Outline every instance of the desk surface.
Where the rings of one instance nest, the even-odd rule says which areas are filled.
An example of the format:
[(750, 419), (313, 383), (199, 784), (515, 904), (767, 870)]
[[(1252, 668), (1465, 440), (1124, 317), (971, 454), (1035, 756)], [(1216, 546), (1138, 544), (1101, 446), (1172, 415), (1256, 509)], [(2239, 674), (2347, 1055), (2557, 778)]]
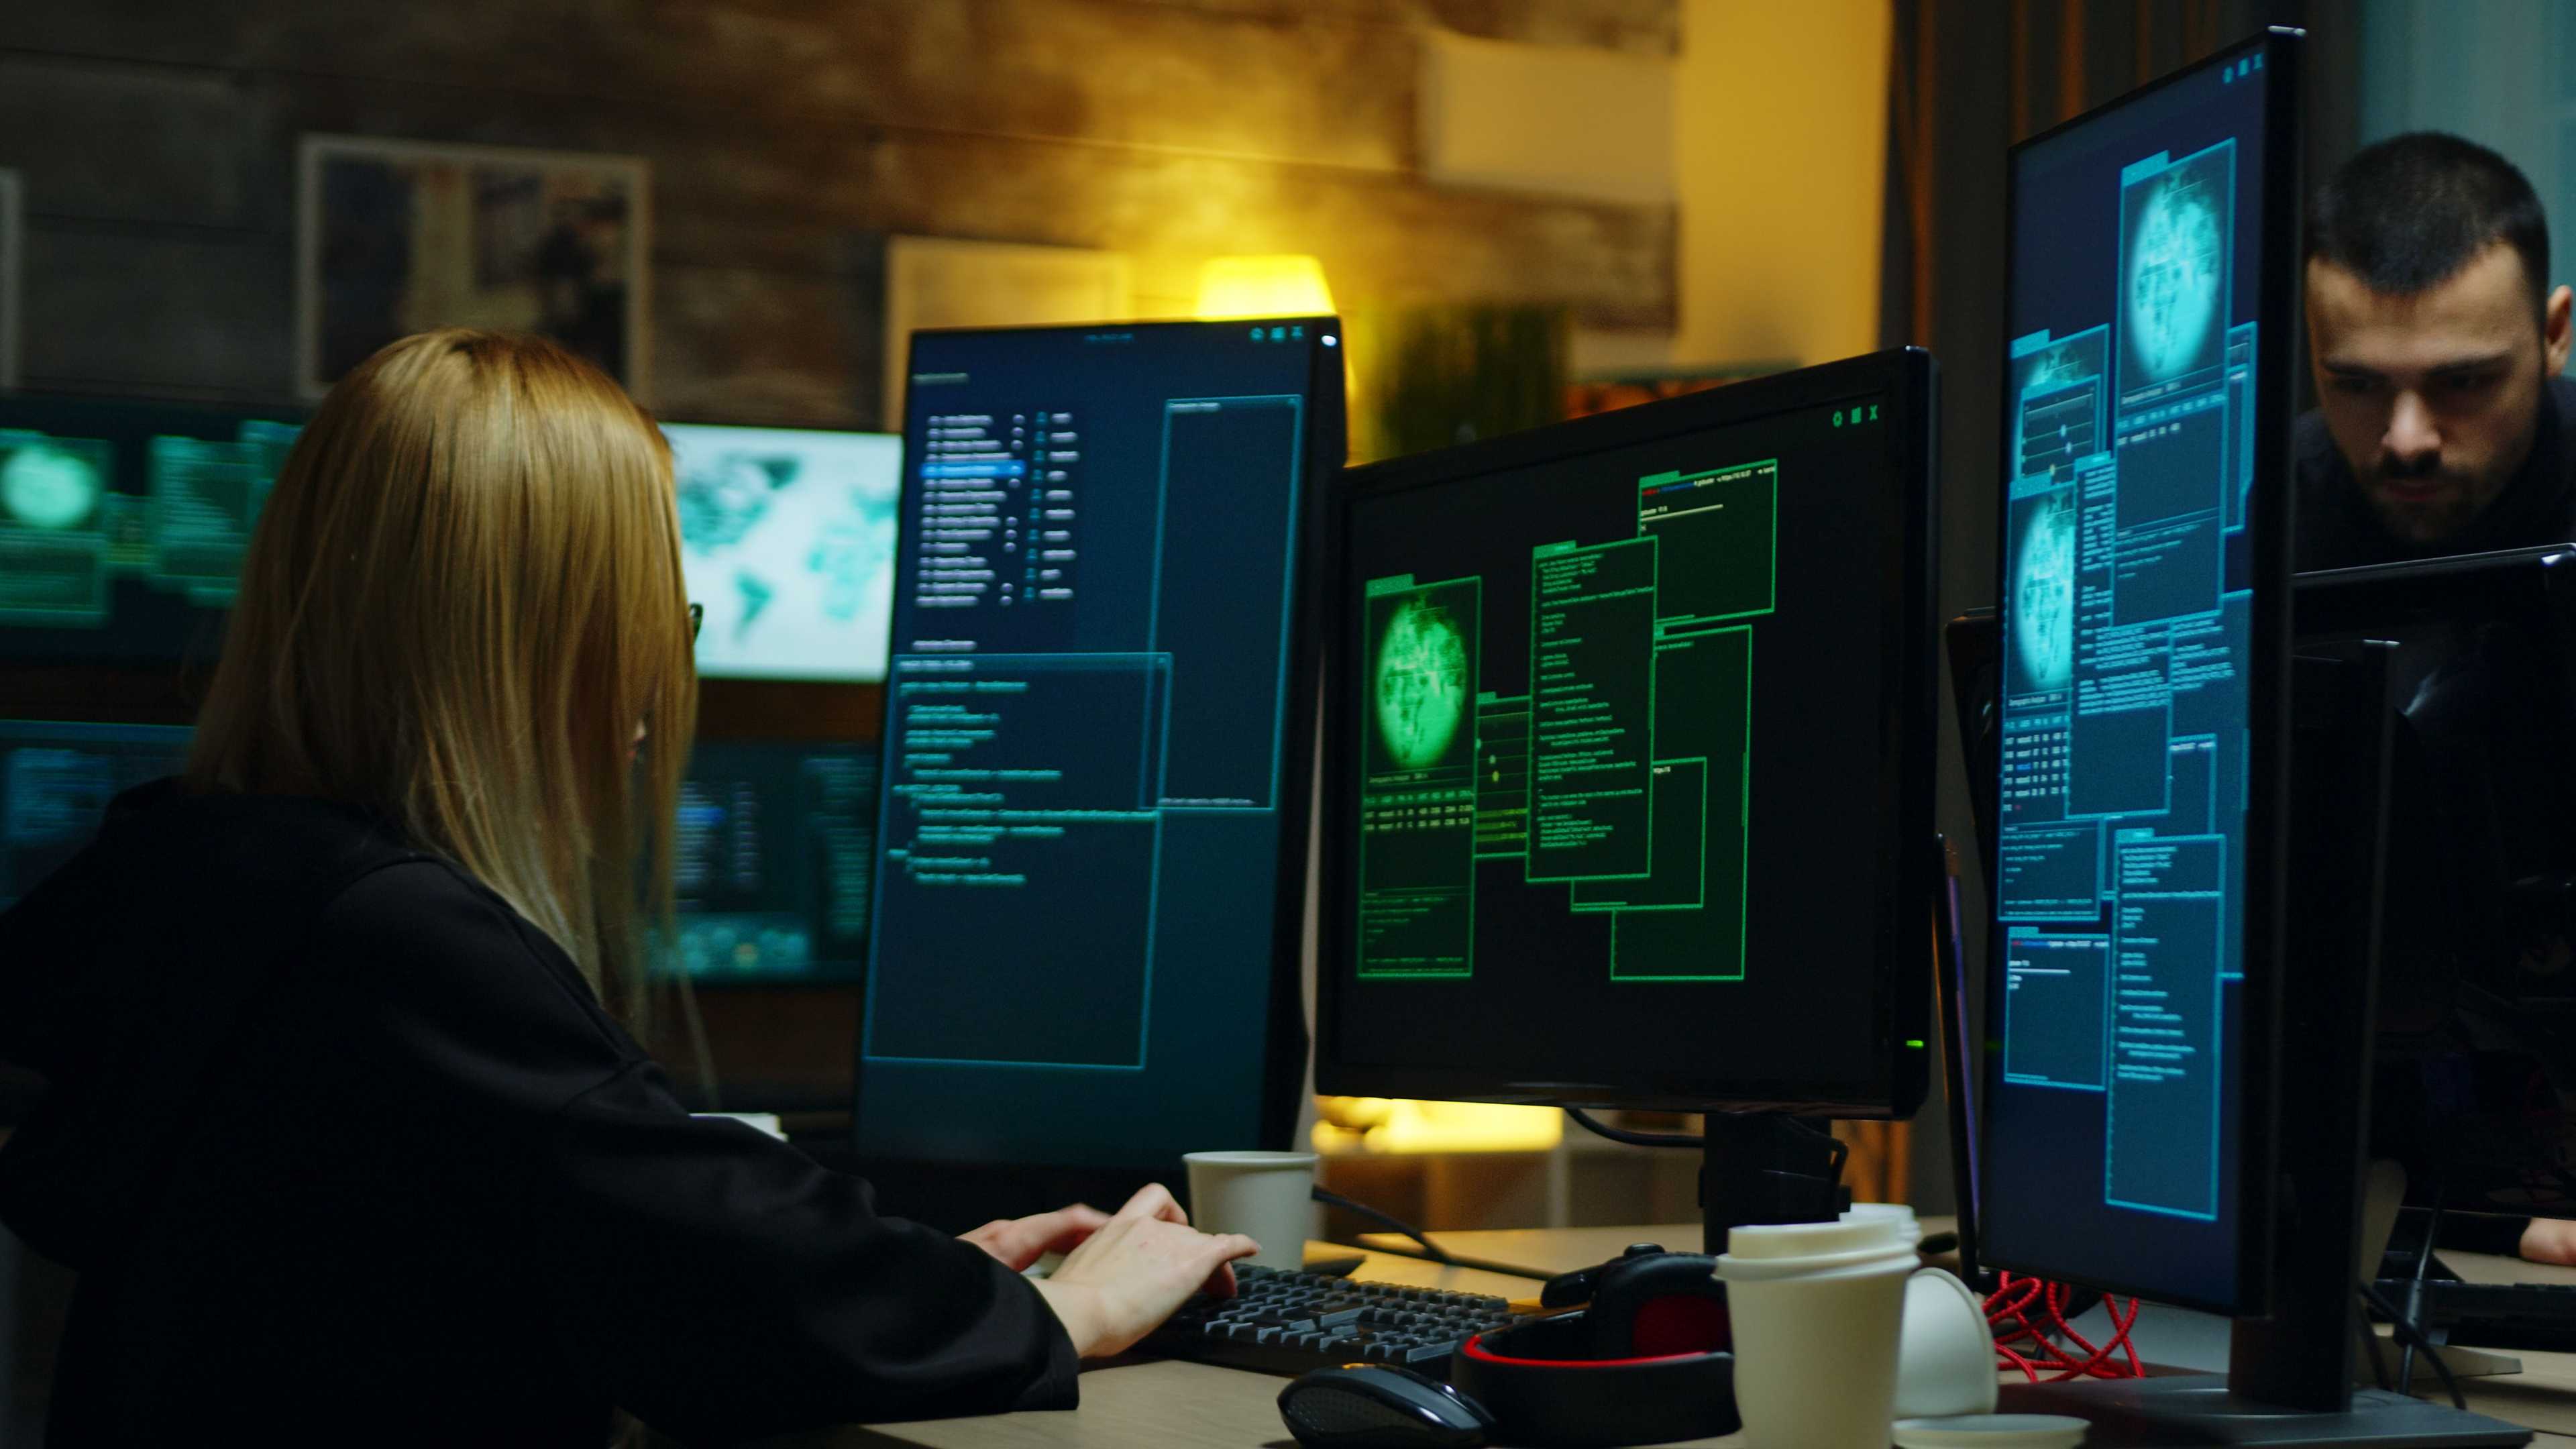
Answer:
[[(1544, 1278), (1600, 1264), (1638, 1243), (1653, 1243), (1673, 1252), (1700, 1252), (1704, 1226), (1698, 1222), (1578, 1228), (1439, 1232), (1430, 1235), (1435, 1244), (1461, 1262), (1491, 1270)], [(1357, 1240), (1363, 1246), (1377, 1252), (1420, 1257), (1421, 1246), (1397, 1233), (1364, 1233)], [(1954, 1225), (1947, 1219), (1927, 1220), (1926, 1232), (1947, 1230)]]
[[(1189, 1362), (1130, 1360), (1088, 1369), (1082, 1377), (1082, 1408), (1072, 1413), (1026, 1413), (840, 1430), (773, 1441), (773, 1448), (827, 1445), (842, 1449), (1124, 1449), (1141, 1444), (1186, 1449), (1297, 1449), (1276, 1412), (1275, 1399), (1285, 1379)], [(1633, 1242), (1655, 1241), (1674, 1251), (1697, 1247), (1697, 1226), (1667, 1224), (1586, 1229), (1435, 1234), (1444, 1249), (1484, 1261), (1526, 1262), (1531, 1276), (1518, 1278), (1472, 1268), (1446, 1268), (1415, 1258), (1372, 1250), (1354, 1278), (1530, 1297), (1537, 1276), (1598, 1263)], [(2576, 1449), (2576, 1355), (2524, 1352), (2522, 1375), (2467, 1381), (2463, 1386), (2472, 1409), (2539, 1430), (2534, 1445)], [(2576, 1269), (2555, 1269), (2469, 1254), (2444, 1253), (2445, 1260), (2470, 1280), (2576, 1282)], [(1682, 1442), (1705, 1449), (1745, 1449), (1751, 1441), (1742, 1434)]]

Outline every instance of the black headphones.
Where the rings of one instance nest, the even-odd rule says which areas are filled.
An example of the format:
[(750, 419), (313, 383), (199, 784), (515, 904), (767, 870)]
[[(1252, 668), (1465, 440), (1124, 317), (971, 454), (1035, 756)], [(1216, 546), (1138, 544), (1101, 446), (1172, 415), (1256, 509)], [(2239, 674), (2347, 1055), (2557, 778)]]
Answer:
[(1489, 1409), (1501, 1440), (1551, 1449), (1589, 1449), (1727, 1434), (1740, 1427), (1732, 1393), (1731, 1333), (1723, 1285), (1714, 1276), (1715, 1258), (1708, 1254), (1666, 1253), (1656, 1244), (1637, 1244), (1617, 1260), (1549, 1281), (1540, 1301), (1546, 1306), (1588, 1301), (1589, 1306), (1470, 1338), (1454, 1357), (1450, 1376), (1457, 1387)]

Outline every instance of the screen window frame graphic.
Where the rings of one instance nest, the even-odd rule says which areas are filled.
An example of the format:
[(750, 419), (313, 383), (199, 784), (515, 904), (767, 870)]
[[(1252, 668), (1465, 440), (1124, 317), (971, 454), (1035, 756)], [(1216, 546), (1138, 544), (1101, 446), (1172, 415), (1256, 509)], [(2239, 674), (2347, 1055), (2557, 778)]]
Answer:
[[(1997, 1236), (1993, 1213), (1981, 1214), (1978, 1266), (2058, 1279), (2219, 1313), (2260, 1313), (2268, 1302), (2273, 1255), (2273, 1167), (2282, 1125), (2277, 1120), (2285, 891), (2291, 617), (2291, 430), (2300, 343), (2296, 305), (2300, 256), (2295, 47), (2268, 33), (2013, 145), (2007, 164), (2005, 297), (2013, 296), (2017, 250), (2009, 235), (2022, 205), (2024, 157), (2177, 86), (2207, 82), (2224, 68), (2250, 62), (2264, 69), (2261, 217), (2233, 216), (2234, 245), (2243, 245), (2247, 220), (2260, 226), (2258, 315), (2251, 324), (2234, 321), (2233, 268), (2225, 269), (2231, 294), (2213, 321), (2214, 384), (2174, 411), (2226, 410), (2220, 437), (2219, 590), (2231, 541), (2251, 564), (2242, 911), (2235, 936), (2242, 955), (2218, 974), (2241, 978), (2235, 1170), (2235, 1269), (2231, 1291), (2214, 1297), (2173, 1281), (2133, 1281)], [(2024, 942), (2073, 917), (2065, 904), (2015, 911), (2005, 904), (2004, 858), (2010, 844), (2002, 777), (2016, 665), (2013, 646), (2014, 506), (2039, 492), (2082, 489), (2080, 466), (2041, 490), (2022, 487), (2026, 411), (2039, 394), (2021, 391), (2018, 368), (2026, 356), (2103, 337), (2108, 323), (2056, 338), (2018, 337), (2008, 303), (2003, 320), (2006, 395), (1998, 415), (1997, 654), (1988, 704), (1998, 725), (1972, 762), (1979, 790), (1994, 790), (1995, 818), (1984, 859), (1991, 903), (1985, 981), (1991, 1043), (1980, 1086), (1986, 1108), (1975, 1130), (1991, 1135), (2000, 1093), (2062, 1083), (2016, 1067), (2007, 1023), (2014, 1004), (2004, 985)], [(2144, 407), (2172, 386), (2126, 389), (2127, 341), (2105, 338), (2091, 383), (2094, 438), (2107, 441), (2125, 400)], [(2129, 192), (2224, 151), (2230, 187), (2246, 158), (2234, 136), (2186, 156), (2146, 154), (2122, 168), (2121, 256), (2112, 277), (2126, 277)], [(2099, 833), (2096, 875), (2118, 871), (2124, 811), (2085, 811), (2084, 823)], [(2117, 913), (2101, 938), (2103, 993), (2116, 990)], [(2173, 737), (2168, 729), (2168, 759), (2206, 748), (2209, 735)], [(2114, 1200), (2106, 1150), (2104, 1206), (2146, 1213), (2168, 1209)], [(1978, 1143), (1980, 1172), (1995, 1172), (1997, 1141)], [(2181, 845), (2225, 837), (2176, 834), (2157, 843)], [(2215, 1174), (2209, 1213), (2171, 1215), (2208, 1222), (2217, 1217)], [(2231, 939), (2223, 910), (2217, 922), (2223, 954)], [(1987, 1180), (1976, 1190), (1989, 1201), (2004, 1185)], [(2223, 1086), (2213, 1093), (2213, 1115), (2227, 1111)], [(2211, 824), (2215, 825), (2216, 773), (2210, 770)], [(2251, 403), (2250, 421), (2235, 422), (2240, 400)], [(2101, 1050), (2108, 1070), (2110, 1013)]]
[[(1427, 791), (1399, 791), (1382, 799), (1382, 807), (1401, 815), (1409, 807), (1455, 812), (1463, 799), (1474, 832), (1466, 867), (1463, 894), (1467, 923), (1464, 964), (1371, 968), (1363, 924), (1356, 980), (1472, 980), (1477, 879), (1476, 861), (1518, 858), (1524, 884), (1568, 884), (1568, 913), (1610, 915), (1609, 979), (1615, 982), (1711, 982), (1744, 980), (1750, 913), (1750, 813), (1754, 638), (1749, 621), (1777, 611), (1779, 460), (1776, 456), (1690, 471), (1669, 470), (1637, 479), (1637, 531), (1632, 537), (1587, 544), (1566, 540), (1531, 547), (1530, 678), (1540, 678), (1544, 636), (1542, 590), (1535, 583), (1548, 560), (1607, 557), (1614, 550), (1645, 547), (1658, 607), (1663, 603), (1662, 542), (1668, 522), (1726, 508), (1731, 500), (1649, 515), (1647, 499), (1668, 489), (1720, 487), (1730, 482), (1757, 480), (1765, 561), (1761, 598), (1711, 612), (1652, 613), (1641, 622), (1657, 654), (1703, 647), (1708, 641), (1740, 635), (1745, 654), (1740, 691), (1743, 723), (1736, 796), (1735, 959), (1724, 970), (1627, 972), (1620, 968), (1620, 920), (1630, 912), (1700, 911), (1709, 904), (1710, 756), (1651, 752), (1641, 761), (1650, 781), (1638, 838), (1649, 843), (1647, 871), (1541, 873), (1531, 831), (1540, 829), (1542, 780), (1531, 774), (1540, 727), (1532, 698), (1482, 691), (1473, 675), (1481, 654), (1482, 576), (1425, 583), (1406, 575), (1365, 581), (1363, 605), (1363, 638), (1377, 639), (1377, 601), (1403, 594), (1423, 598), (1440, 591), (1473, 589), (1479, 616), (1463, 667), (1471, 672), (1462, 692), (1473, 701), (1471, 746), (1481, 753), (1488, 705), (1518, 704), (1525, 752), (1516, 756), (1518, 781), (1509, 792), (1499, 789), (1499, 756), (1490, 780), (1471, 777), (1468, 790), (1435, 786)], [(1693, 901), (1641, 901), (1606, 897), (1603, 892), (1652, 889), (1627, 882), (1653, 882), (1658, 872), (1651, 867), (1659, 791), (1650, 783), (1687, 764), (1699, 767), (1698, 868)], [(1485, 798), (1510, 792), (1520, 798), (1518, 849), (1487, 849)], [(1650, 670), (1642, 713), (1649, 722), (1658, 717), (1659, 668)], [(1363, 747), (1363, 810), (1378, 773), (1365, 763), (1376, 751)], [(1357, 845), (1359, 878), (1368, 880), (1368, 830), (1364, 829)], [(1725, 577), (1710, 571), (1700, 578), (1717, 582)], [(1382, 682), (1382, 663), (1371, 677)]]
[[(1875, 902), (1877, 947), (1891, 969), (1874, 973), (1872, 1013), (1891, 1048), (1863, 1080), (1752, 1079), (1730, 1074), (1725, 1063), (1643, 1064), (1619, 1081), (1563, 1081), (1541, 1061), (1468, 1068), (1349, 1058), (1340, 1028), (1346, 992), (1365, 986), (1431, 990), (1472, 978), (1474, 969), (1362, 973), (1361, 915), (1372, 727), (1364, 718), (1376, 671), (1368, 605), (1389, 593), (1456, 587), (1468, 580), (1361, 577), (1349, 542), (1360, 505), (1395, 493), (1470, 485), (1481, 476), (1568, 464), (1674, 438), (1734, 429), (1856, 397), (1880, 399), (1888, 469), (1898, 479), (1929, 478), (1934, 461), (1935, 372), (1928, 353), (1900, 348), (1523, 433), (1345, 471), (1331, 499), (1323, 629), (1336, 659), (1325, 681), (1316, 1086), (1329, 1094), (1677, 1110), (1790, 1109), (1858, 1119), (1908, 1114), (1923, 1095), (1926, 1053), (1906, 1044), (1929, 1035), (1931, 975), (1924, 932), (1937, 888), (1931, 806), (1937, 712), (1934, 543), (1928, 499), (1910, 491), (1885, 567), (1859, 570), (1884, 601), (1883, 662), (1894, 685), (1883, 744), (1886, 819), (1922, 821), (1922, 841), (1877, 841), (1879, 878), (1894, 885)], [(1655, 543), (1642, 510), (1645, 490), (1752, 471), (1770, 478), (1770, 588), (1759, 605), (1674, 623), (1658, 646), (1743, 634), (1776, 606), (1779, 557), (1778, 458), (1766, 457), (1602, 483), (1640, 490), (1639, 536), (1533, 545), (1533, 557)], [(1753, 649), (1744, 652), (1746, 721), (1737, 890), (1750, 895)], [(1491, 720), (1529, 716), (1530, 699), (1469, 688), (1470, 722), (1480, 738)], [(1619, 976), (1646, 991), (1658, 982), (1742, 980), (1749, 899), (1738, 913), (1735, 969), (1714, 975)], [(1522, 820), (1522, 849), (1496, 849), (1479, 833), (1464, 854), (1470, 893), (1479, 862), (1521, 856), (1535, 821)], [(1535, 725), (1500, 741), (1523, 750), (1494, 766), (1527, 774)], [(1568, 911), (1612, 914), (1614, 972), (1617, 918), (1630, 908), (1596, 900)], [(1703, 763), (1703, 800), (1717, 794)]]
[[(1169, 519), (1175, 417), (1233, 406), (1288, 406), (1293, 413), (1285, 563), (1282, 573), (1278, 725), (1273, 735), (1267, 798), (1220, 804), (1167, 804), (1169, 708), (1174, 655), (1162, 646), (1163, 573), (1158, 568), (1148, 604), (1146, 649), (1113, 653), (906, 655), (895, 641), (886, 680), (877, 879), (872, 908), (882, 909), (896, 797), (894, 754), (904, 737), (897, 723), (906, 663), (1034, 665), (1043, 669), (1077, 668), (1109, 657), (1131, 661), (1140, 674), (1144, 731), (1140, 736), (1140, 813), (1153, 816), (1155, 885), (1148, 893), (1147, 922), (1159, 916), (1162, 817), (1174, 814), (1273, 814), (1278, 818), (1279, 856), (1270, 892), (1274, 904), (1264, 1008), (1270, 1020), (1257, 1049), (1264, 1055), (1257, 1146), (1282, 1149), (1292, 1137), (1307, 1054), (1300, 988), (1310, 827), (1306, 811), (1294, 807), (1312, 784), (1315, 712), (1295, 686), (1321, 669), (1320, 630), (1305, 617), (1320, 586), (1330, 479), (1342, 466), (1343, 366), (1337, 317), (1262, 318), (1279, 335), (1294, 327), (1307, 358), (1305, 393), (1225, 394), (1174, 393), (1160, 400), (1154, 551), (1159, 560)], [(1015, 1061), (984, 1057), (890, 1056), (873, 1050), (877, 993), (883, 979), (874, 917), (857, 1031), (854, 1094), (858, 1120), (868, 1111), (867, 1077), (874, 1070), (936, 1069), (1140, 1077), (1154, 1068), (1150, 1052), (1155, 931), (1146, 929), (1134, 1061), (1116, 1063)], [(1189, 321), (1064, 326), (923, 329), (913, 335), (910, 369), (924, 339), (1047, 334), (1151, 334), (1175, 331), (1231, 332), (1243, 323)], [(1178, 1163), (1155, 1160), (1034, 1164), (1124, 1186), (1129, 1169), (1168, 1172)], [(877, 1166), (948, 1175), (973, 1174), (982, 1165), (958, 1160), (872, 1157)], [(893, 574), (899, 594), (903, 583), (903, 545), (899, 532)], [(867, 1151), (864, 1124), (854, 1119), (854, 1137)], [(914, 420), (906, 415), (903, 436), (912, 436)]]

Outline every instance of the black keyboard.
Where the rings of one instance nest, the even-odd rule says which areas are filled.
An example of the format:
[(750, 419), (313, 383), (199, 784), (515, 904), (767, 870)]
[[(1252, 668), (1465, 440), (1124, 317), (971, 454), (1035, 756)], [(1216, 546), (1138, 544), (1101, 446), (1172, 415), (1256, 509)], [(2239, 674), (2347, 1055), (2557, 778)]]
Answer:
[(1238, 1264), (1235, 1270), (1239, 1292), (1231, 1299), (1195, 1297), (1137, 1346), (1140, 1352), (1293, 1376), (1321, 1367), (1353, 1363), (1396, 1364), (1445, 1379), (1452, 1353), (1470, 1336), (1519, 1321), (1503, 1297), (1368, 1282)]

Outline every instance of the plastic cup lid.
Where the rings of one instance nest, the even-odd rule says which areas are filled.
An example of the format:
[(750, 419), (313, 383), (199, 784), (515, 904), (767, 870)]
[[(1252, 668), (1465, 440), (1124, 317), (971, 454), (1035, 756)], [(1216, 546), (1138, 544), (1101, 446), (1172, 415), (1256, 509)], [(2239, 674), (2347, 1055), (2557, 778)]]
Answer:
[(1900, 1449), (2074, 1449), (2083, 1444), (2089, 1424), (2084, 1419), (2052, 1415), (2006, 1414), (1977, 1414), (1946, 1417), (1903, 1419), (1892, 1424), (1893, 1442)]
[(1831, 1222), (1737, 1226), (1729, 1231), (1725, 1249), (1727, 1256), (1748, 1260), (1802, 1258), (1914, 1248), (1914, 1221), (1911, 1216), (1872, 1215)]

